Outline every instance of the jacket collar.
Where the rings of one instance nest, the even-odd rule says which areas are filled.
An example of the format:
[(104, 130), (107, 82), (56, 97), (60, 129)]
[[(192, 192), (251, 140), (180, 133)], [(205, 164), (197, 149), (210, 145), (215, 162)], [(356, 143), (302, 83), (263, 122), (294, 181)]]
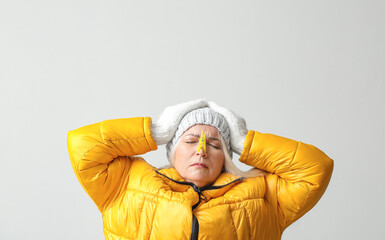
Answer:
[(225, 194), (228, 190), (236, 184), (242, 181), (243, 178), (234, 175), (230, 173), (223, 173), (216, 179), (212, 185), (198, 188), (193, 184), (184, 180), (174, 168), (168, 168), (166, 169), (157, 170), (156, 172), (161, 175), (163, 179), (170, 187), (174, 191), (179, 192), (183, 192), (190, 191), (191, 187), (194, 191), (198, 191), (202, 192), (207, 199), (206, 201), (212, 198), (216, 198), (221, 196)]

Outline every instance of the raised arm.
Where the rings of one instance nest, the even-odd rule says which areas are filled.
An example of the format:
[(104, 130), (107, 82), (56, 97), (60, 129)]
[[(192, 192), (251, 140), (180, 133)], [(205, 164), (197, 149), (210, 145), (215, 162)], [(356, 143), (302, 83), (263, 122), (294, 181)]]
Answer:
[(156, 150), (157, 146), (152, 137), (150, 129), (152, 119), (148, 117), (140, 118), (132, 118), (109, 120), (83, 127), (69, 132), (67, 142), (72, 166), (78, 179), (88, 194), (93, 200), (101, 212), (108, 208), (119, 196), (122, 191), (126, 187), (131, 163), (131, 156), (143, 154), (152, 150)]
[(333, 168), (333, 160), (320, 150), (314, 146), (274, 135), (270, 134), (264, 134), (254, 131), (249, 131), (246, 137), (240, 161), (248, 165), (270, 172), (266, 177), (267, 188), (265, 197), (275, 210), (279, 221), (283, 230), (292, 223), (302, 216), (314, 206), (322, 196), (326, 189), (330, 180)]

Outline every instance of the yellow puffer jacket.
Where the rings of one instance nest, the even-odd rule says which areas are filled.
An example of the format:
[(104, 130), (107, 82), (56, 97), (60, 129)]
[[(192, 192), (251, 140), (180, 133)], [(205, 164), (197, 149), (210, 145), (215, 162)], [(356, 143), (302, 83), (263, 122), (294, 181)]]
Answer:
[(208, 189), (187, 185), (174, 168), (157, 170), (137, 156), (158, 148), (150, 133), (151, 118), (146, 117), (109, 120), (83, 127), (68, 133), (68, 145), (71, 162), (77, 178), (102, 213), (105, 238), (109, 240), (126, 239), (188, 239), (192, 238), (205, 239), (250, 239), (269, 240), (280, 239), (284, 229), (303, 215), (315, 205), (326, 189), (333, 169), (333, 161), (321, 151), (313, 146), (274, 135), (248, 131), (240, 161), (268, 172), (265, 176), (242, 179), (228, 173), (221, 174), (212, 186)]

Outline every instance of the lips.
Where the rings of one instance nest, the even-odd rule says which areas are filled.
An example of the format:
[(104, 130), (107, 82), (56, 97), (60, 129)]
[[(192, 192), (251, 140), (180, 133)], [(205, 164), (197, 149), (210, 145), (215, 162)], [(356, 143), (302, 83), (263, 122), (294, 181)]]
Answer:
[(192, 164), (191, 166), (199, 168), (208, 168), (208, 166), (204, 163), (197, 163), (199, 162)]

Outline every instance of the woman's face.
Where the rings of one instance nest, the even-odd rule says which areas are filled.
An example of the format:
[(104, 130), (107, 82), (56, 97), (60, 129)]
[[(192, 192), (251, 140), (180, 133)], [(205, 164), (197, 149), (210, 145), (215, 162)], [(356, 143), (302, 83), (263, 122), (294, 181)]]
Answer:
[[(200, 187), (211, 184), (219, 176), (222, 171), (224, 160), (224, 154), (218, 131), (215, 127), (206, 125), (195, 125), (189, 129), (182, 135), (178, 145), (176, 146), (173, 163), (174, 168), (177, 170), (181, 177), (185, 179), (186, 181), (194, 183), (196, 186)], [(206, 132), (206, 154), (202, 149), (197, 153), (200, 137), (202, 131)]]

